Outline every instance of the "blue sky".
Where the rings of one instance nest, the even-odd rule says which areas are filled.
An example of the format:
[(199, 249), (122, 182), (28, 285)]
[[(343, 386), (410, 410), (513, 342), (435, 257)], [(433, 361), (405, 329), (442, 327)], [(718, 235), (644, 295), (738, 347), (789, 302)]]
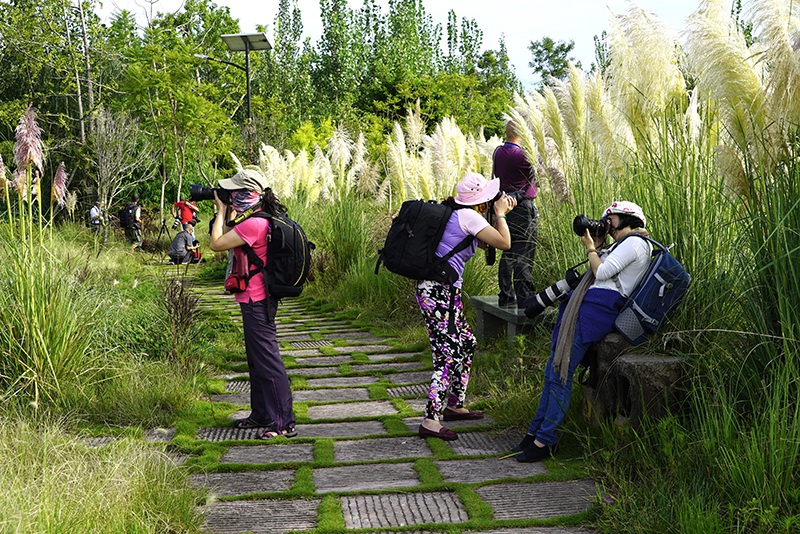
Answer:
[[(576, 43), (573, 55), (587, 70), (594, 59), (594, 36), (609, 28), (609, 21), (613, 14), (625, 13), (633, 4), (659, 16), (678, 35), (685, 26), (685, 18), (698, 8), (701, 0), (641, 0), (634, 2), (623, 0), (507, 0), (503, 2), (493, 2), (485, 0), (424, 0), (426, 11), (445, 28), (448, 12), (453, 9), (459, 18), (475, 19), (484, 33), (483, 48), (496, 48), (501, 34), (505, 35), (509, 55), (518, 77), (528, 89), (536, 82), (528, 65), (530, 58), (528, 44), (545, 36), (558, 40), (572, 40)], [(268, 26), (267, 36), (272, 39), (271, 29), (278, 6), (278, 0), (215, 0), (216, 4), (230, 7), (232, 16), (239, 19), (241, 32), (254, 32), (257, 24)], [(134, 13), (143, 24), (151, 7), (148, 0), (104, 0), (101, 15), (107, 16), (119, 9), (126, 9)], [(321, 31), (319, 15), (319, 0), (299, 0), (305, 32), (315, 43)], [(153, 4), (154, 12), (178, 11), (183, 4), (182, 0), (158, 0)], [(362, 6), (362, 0), (348, 0), (352, 7)], [(388, 0), (377, 0), (385, 10)]]

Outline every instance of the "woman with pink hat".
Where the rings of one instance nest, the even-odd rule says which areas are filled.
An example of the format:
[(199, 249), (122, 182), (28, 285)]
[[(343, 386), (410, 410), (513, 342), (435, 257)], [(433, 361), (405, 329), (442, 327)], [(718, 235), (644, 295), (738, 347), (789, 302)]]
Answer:
[[(641, 208), (632, 202), (621, 201), (610, 204), (600, 220), (604, 225), (592, 235), (587, 227), (581, 237), (590, 266), (566, 304), (562, 304), (552, 338), (551, 354), (544, 371), (544, 384), (537, 411), (526, 435), (515, 449), (517, 462), (536, 462), (547, 458), (557, 447), (559, 426), (564, 422), (570, 402), (573, 375), (589, 348), (614, 330), (614, 323), (624, 302), (633, 291), (649, 266), (652, 248), (646, 239), (627, 237), (637, 234), (647, 236), (646, 219)], [(607, 234), (616, 242), (608, 249), (601, 249)]]
[[(485, 414), (464, 408), (467, 386), (470, 375), (472, 360), (477, 344), (474, 336), (464, 316), (460, 290), (465, 263), (475, 254), (477, 246), (487, 245), (507, 251), (511, 243), (505, 215), (517, 204), (514, 200), (499, 191), (499, 179), (487, 180), (481, 174), (469, 173), (457, 185), (455, 198), (451, 197), (442, 202), (454, 209), (435, 254), (443, 258), (463, 242), (467, 246), (446, 260), (458, 277), (452, 284), (433, 280), (422, 280), (417, 283), (416, 298), (425, 322), (431, 344), (434, 369), (423, 421), (418, 430), (420, 437), (434, 437), (449, 441), (458, 439), (457, 434), (443, 426), (441, 421), (481, 419)], [(489, 208), (494, 210), (496, 223), (492, 227), (483, 215)]]

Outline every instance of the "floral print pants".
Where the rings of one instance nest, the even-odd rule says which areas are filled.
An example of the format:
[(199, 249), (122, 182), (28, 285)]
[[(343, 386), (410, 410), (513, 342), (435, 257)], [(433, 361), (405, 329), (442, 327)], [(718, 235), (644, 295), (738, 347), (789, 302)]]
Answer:
[(416, 290), (416, 299), (424, 319), (431, 345), (434, 370), (432, 376), (424, 418), (439, 420), (446, 406), (461, 408), (465, 401), (466, 391), (470, 376), (472, 361), (477, 345), (476, 340), (464, 316), (460, 290), (452, 286), (432, 281), (419, 281)]

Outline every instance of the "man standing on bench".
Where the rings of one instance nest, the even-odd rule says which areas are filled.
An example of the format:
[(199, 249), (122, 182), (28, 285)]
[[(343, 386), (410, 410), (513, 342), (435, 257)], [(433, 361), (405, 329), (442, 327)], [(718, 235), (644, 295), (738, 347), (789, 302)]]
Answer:
[(538, 223), (538, 211), (534, 203), (538, 190), (534, 171), (519, 144), (521, 139), (515, 122), (509, 119), (506, 124), (506, 140), (504, 144), (496, 148), (493, 155), (493, 176), (500, 178), (500, 190), (517, 201), (516, 207), (508, 213), (507, 220), (511, 237), (511, 249), (503, 252), (498, 269), (498, 282), (500, 291), (498, 299), (498, 306), (514, 306), (524, 300), (535, 292), (531, 272), (535, 254)]

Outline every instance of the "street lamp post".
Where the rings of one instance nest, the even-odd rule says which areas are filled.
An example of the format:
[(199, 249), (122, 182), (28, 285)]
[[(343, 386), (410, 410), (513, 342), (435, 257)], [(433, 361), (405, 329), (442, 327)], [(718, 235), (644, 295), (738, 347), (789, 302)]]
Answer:
[(244, 71), (246, 76), (246, 91), (247, 113), (248, 121), (252, 123), (251, 96), (250, 67), (249, 54), (251, 50), (268, 50), (272, 48), (265, 33), (257, 33), (255, 34), (226, 34), (221, 36), (230, 51), (245, 51), (245, 66), (239, 64), (205, 55), (199, 54), (194, 54), (194, 57), (201, 59), (208, 60), (230, 65)]

